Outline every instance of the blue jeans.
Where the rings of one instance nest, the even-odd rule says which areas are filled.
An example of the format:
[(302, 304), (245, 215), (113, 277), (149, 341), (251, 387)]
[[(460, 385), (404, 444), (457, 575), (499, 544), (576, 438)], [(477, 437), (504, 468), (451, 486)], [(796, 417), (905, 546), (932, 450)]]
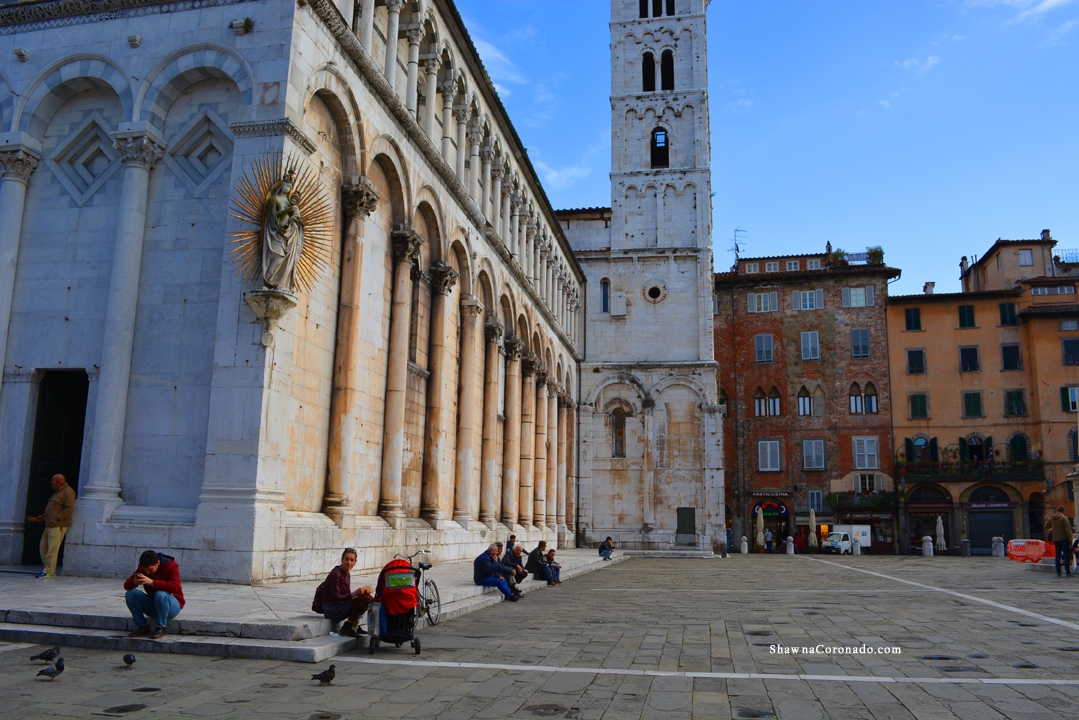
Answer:
[(152, 596), (139, 588), (135, 588), (126, 592), (125, 598), (126, 604), (137, 626), (147, 625), (147, 615), (151, 615), (156, 618), (157, 626), (162, 628), (166, 626), (168, 620), (176, 617), (180, 611), (179, 601), (171, 594), (163, 591), (157, 591)]
[(1055, 551), (1055, 568), (1057, 576), (1061, 575), (1062, 564), (1067, 575), (1071, 575), (1071, 568), (1072, 556), (1071, 549), (1067, 541), (1054, 541)]
[(605, 549), (600, 550), (599, 554), (605, 560), (610, 558), (613, 552), (613, 549), (609, 549), (605, 548)]
[(488, 577), (476, 583), (477, 585), (489, 587), (497, 587), (503, 595), (510, 598), (513, 594), (504, 578), (500, 577)]
[(548, 582), (555, 582), (560, 581), (560, 568), (555, 567), (550, 565), (544, 565), (545, 573), (547, 577)]

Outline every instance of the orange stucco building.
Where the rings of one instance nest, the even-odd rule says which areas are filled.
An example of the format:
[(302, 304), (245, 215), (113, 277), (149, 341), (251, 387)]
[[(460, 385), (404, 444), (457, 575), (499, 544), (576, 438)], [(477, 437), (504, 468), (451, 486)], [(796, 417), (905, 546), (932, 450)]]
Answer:
[(1038, 240), (998, 240), (984, 256), (970, 264), (965, 256), (961, 263), (962, 293), (936, 294), (928, 282), (923, 295), (889, 296), (887, 317), (895, 476), (900, 488), (900, 543), (916, 550), (923, 535), (935, 535), (936, 517), (942, 517), (951, 548), (968, 539), (974, 553), (990, 552), (992, 536), (1040, 538), (1046, 507), (1064, 504), (1074, 516), (1071, 485), (1066, 477), (1076, 463), (1076, 410), (1079, 405), (1079, 310), (1074, 269), (1054, 256), (1055, 241), (1046, 230)]

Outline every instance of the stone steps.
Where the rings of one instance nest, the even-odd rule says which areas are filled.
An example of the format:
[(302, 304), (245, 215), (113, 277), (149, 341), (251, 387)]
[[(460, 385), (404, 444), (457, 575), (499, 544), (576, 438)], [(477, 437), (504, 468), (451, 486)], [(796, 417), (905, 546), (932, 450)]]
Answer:
[[(315, 663), (364, 645), (367, 641), (329, 634), (333, 624), (320, 618), (249, 622), (227, 622), (208, 619), (177, 619), (169, 622), (167, 636), (161, 640), (126, 637), (134, 625), (129, 617), (115, 615), (11, 609), (0, 611), (0, 641), (133, 652), (170, 652), (184, 654), (237, 658), (268, 659)], [(502, 601), (502, 595), (494, 588), (481, 587), (459, 579), (439, 587), (442, 604), (441, 623)], [(628, 559), (621, 553), (607, 562), (600, 558), (576, 559), (562, 569), (564, 580)], [(529, 594), (547, 588), (545, 583), (528, 579), (521, 585), (522, 592)]]

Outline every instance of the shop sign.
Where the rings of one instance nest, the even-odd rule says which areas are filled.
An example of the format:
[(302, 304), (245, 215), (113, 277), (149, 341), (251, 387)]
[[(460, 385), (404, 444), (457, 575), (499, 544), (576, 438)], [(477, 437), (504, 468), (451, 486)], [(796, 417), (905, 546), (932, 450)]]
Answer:
[(755, 518), (758, 512), (762, 512), (765, 518), (787, 518), (789, 515), (789, 511), (786, 505), (782, 502), (773, 498), (769, 497), (757, 503), (752, 511)]
[(756, 491), (751, 493), (751, 497), (789, 497), (793, 493), (787, 492), (772, 492)]
[(963, 503), (963, 507), (967, 509), (1009, 509), (1014, 508), (1018, 505), (1013, 502), (983, 502), (979, 503)]
[(847, 520), (894, 520), (894, 514), (886, 512), (850, 512), (848, 513), (840, 513), (841, 517)]

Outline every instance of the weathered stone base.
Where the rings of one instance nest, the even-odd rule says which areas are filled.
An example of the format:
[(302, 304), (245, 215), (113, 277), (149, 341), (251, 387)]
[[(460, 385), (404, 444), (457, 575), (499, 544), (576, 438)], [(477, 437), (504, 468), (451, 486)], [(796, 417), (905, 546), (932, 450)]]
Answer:
[[(424, 548), (433, 551), (423, 559), (436, 564), (474, 558), (494, 541), (505, 541), (512, 532), (502, 524), (493, 529), (474, 521), (467, 530), (454, 521), (436, 521), (443, 529), (436, 530), (427, 521), (416, 518), (399, 519), (394, 528), (380, 517), (351, 517), (353, 527), (340, 528), (324, 515), (315, 513), (287, 513), (284, 528), (209, 527), (189, 524), (89, 523), (73, 526), (66, 539), (64, 574), (95, 577), (113, 577), (130, 575), (142, 550), (155, 549), (175, 556), (183, 569), (184, 580), (256, 585), (323, 578), (326, 568), (338, 564), (343, 547), (356, 548), (358, 559), (355, 572), (378, 570), (399, 553), (407, 555)], [(514, 533), (525, 546), (532, 546), (543, 539), (553, 548), (559, 547), (556, 531), (524, 528), (518, 524)]]

